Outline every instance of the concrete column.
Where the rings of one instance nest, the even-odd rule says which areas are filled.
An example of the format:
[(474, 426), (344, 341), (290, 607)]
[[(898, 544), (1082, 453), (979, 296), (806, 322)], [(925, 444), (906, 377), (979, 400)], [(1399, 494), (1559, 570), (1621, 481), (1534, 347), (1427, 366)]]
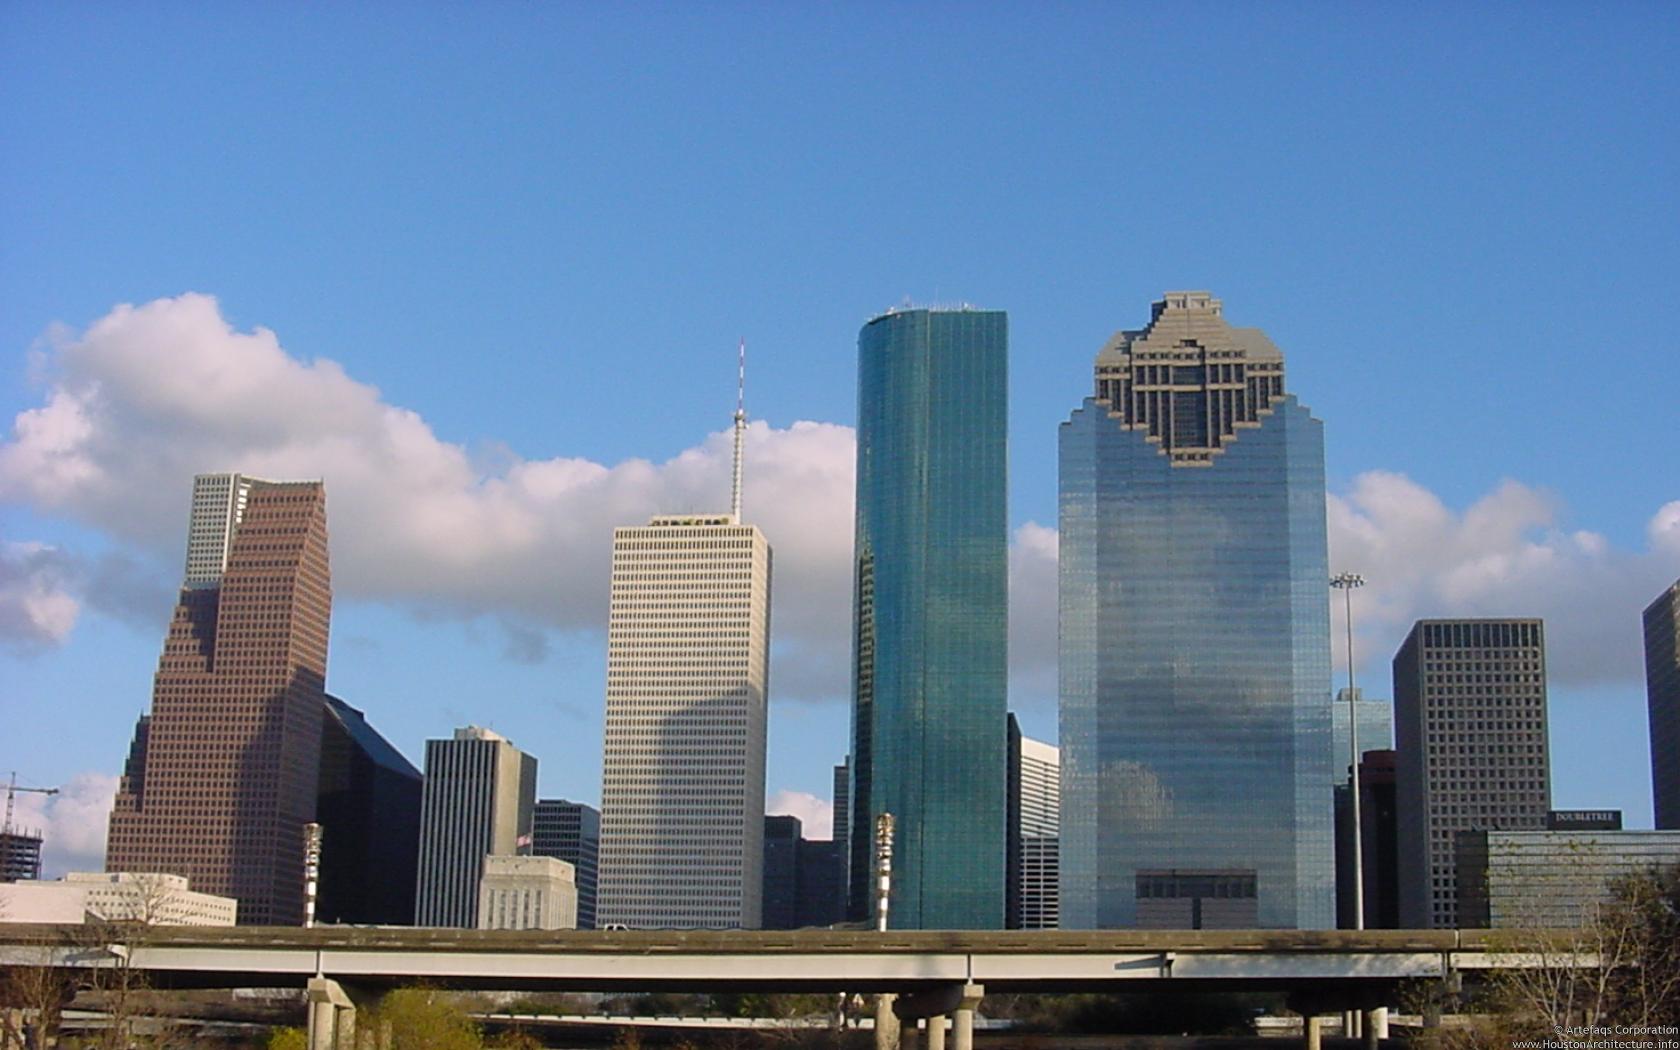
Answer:
[(1360, 1011), (1356, 1009), (1349, 1009), (1342, 1012), (1342, 1037), (1347, 1038), (1357, 1038), (1360, 1034)]
[(1377, 1050), (1381, 1041), (1389, 1037), (1388, 1026), (1388, 1009), (1384, 1007), (1376, 1007), (1365, 1012), (1364, 1025), (1364, 1037), (1366, 1050)]
[(919, 1036), (917, 1019), (900, 1019), (898, 1050), (918, 1050)]
[(874, 1050), (898, 1050), (899, 1038), (899, 1021), (893, 1010), (893, 1004), (897, 996), (888, 992), (877, 995), (875, 1005)]
[(309, 980), (306, 991), (308, 1006), (308, 1050), (354, 1050), (354, 1005), (342, 987), (335, 981), (322, 977), (316, 977)]
[(953, 1050), (973, 1050), (973, 1031), (974, 1013), (983, 998), (984, 989), (982, 985), (967, 982), (962, 988), (960, 1002), (955, 1012), (953, 1030)]
[(1303, 1016), (1303, 1023), (1305, 1050), (1321, 1050), (1322, 1044), (1322, 1017), (1315, 1015)]
[(357, 1039), (356, 1010), (352, 1007), (348, 1008), (335, 1006), (335, 1037), (334, 1044), (335, 1050), (358, 1050)]
[(935, 1015), (927, 1019), (927, 1027), (926, 1050), (945, 1050), (945, 1034), (950, 1020), (944, 1015)]
[(334, 1045), (335, 1029), (335, 1007), (328, 1001), (310, 1001), (308, 1008), (308, 1018), (307, 1035), (308, 1050), (336, 1050)]

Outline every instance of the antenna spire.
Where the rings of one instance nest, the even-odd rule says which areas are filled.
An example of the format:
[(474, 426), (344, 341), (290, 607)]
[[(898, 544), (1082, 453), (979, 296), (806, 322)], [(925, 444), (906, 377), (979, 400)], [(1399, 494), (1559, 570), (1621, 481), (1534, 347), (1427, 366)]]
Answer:
[(739, 343), (738, 358), (738, 389), (737, 406), (734, 416), (731, 510), (732, 520), (738, 524), (741, 519), (741, 496), (743, 451), (746, 416), (744, 408), (744, 385), (745, 341), (743, 337)]

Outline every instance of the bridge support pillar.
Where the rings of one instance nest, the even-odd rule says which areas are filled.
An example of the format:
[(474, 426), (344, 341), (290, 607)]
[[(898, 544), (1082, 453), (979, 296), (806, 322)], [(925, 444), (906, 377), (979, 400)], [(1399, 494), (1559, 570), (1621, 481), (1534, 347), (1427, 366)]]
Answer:
[(899, 1021), (892, 1007), (897, 997), (890, 993), (882, 993), (876, 996), (875, 1007), (874, 1042), (875, 1050), (898, 1050), (899, 1042)]
[(308, 1050), (355, 1050), (355, 1005), (338, 982), (322, 977), (309, 979), (306, 994), (308, 1005)]
[(1303, 1029), (1305, 1050), (1321, 1050), (1322, 1044), (1322, 1017), (1313, 1014), (1303, 1015)]
[(1365, 1011), (1364, 1020), (1364, 1045), (1367, 1050), (1378, 1050), (1380, 1041), (1389, 1037), (1388, 1011), (1386, 1007), (1377, 1007)]
[(973, 1032), (974, 1014), (983, 997), (984, 989), (982, 985), (970, 982), (962, 985), (960, 1002), (955, 1011), (953, 1029), (953, 1050), (973, 1050)]
[(945, 1035), (950, 1019), (946, 1016), (941, 1014), (928, 1017), (927, 1022), (926, 1050), (945, 1050)]

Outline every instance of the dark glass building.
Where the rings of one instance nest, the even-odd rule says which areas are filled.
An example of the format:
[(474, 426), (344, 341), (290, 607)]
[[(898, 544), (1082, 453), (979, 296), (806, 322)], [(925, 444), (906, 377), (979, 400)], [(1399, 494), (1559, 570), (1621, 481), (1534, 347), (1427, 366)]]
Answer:
[(535, 855), (555, 858), (573, 864), (577, 894), (577, 929), (594, 929), (596, 925), (596, 906), (600, 836), (600, 813), (593, 806), (561, 799), (538, 800), (535, 807), (532, 851)]
[(850, 765), (849, 760), (834, 767), (833, 771), (831, 840), (834, 847), (835, 868), (833, 874), (839, 906), (839, 914), (833, 922), (845, 919), (849, 880), (847, 876), (851, 825), (849, 809), (850, 799)]
[(789, 815), (769, 815), (764, 818), (762, 913), (762, 929), (785, 930), (798, 928), (799, 845), (801, 841), (802, 823), (799, 818)]
[(1004, 921), (1007, 599), (1007, 319), (1003, 311), (898, 309), (869, 320), (860, 333), (854, 598), (854, 679), (850, 876), (852, 916), (869, 915), (874, 823), (887, 811), (896, 819), (891, 925), (902, 929), (998, 929)]
[(421, 773), (364, 719), (362, 712), (328, 694), (323, 725), (317, 818), (322, 827), (322, 847), (316, 915), (321, 923), (405, 925), (413, 920), (422, 786)]
[[(1360, 842), (1362, 858), (1364, 929), (1390, 929), (1399, 927), (1397, 830), (1396, 817), (1396, 752), (1389, 749), (1364, 751), (1360, 767)], [(1337, 926), (1343, 929), (1355, 929), (1351, 778), (1335, 785)]]
[(837, 876), (840, 870), (840, 841), (809, 840), (802, 837), (802, 821), (792, 815), (770, 815), (765, 818), (762, 929), (780, 930), (830, 926), (843, 920), (842, 886)]
[(1643, 612), (1644, 639), (1655, 829), (1680, 830), (1680, 582), (1675, 582)]
[[(1204, 926), (1243, 923), (1275, 928), (1330, 928), (1334, 923), (1328, 569), (1322, 424), (1285, 391), (1283, 354), (1261, 331), (1227, 325), (1220, 302), (1204, 292), (1173, 292), (1154, 304), (1148, 327), (1116, 334), (1095, 360), (1095, 393), (1060, 428), (1061, 925), (1065, 928), (1124, 928), (1197, 916)], [(1199, 907), (1205, 889), (1214, 901), (1248, 902)], [(1140, 916), (1139, 894), (1151, 901)]]

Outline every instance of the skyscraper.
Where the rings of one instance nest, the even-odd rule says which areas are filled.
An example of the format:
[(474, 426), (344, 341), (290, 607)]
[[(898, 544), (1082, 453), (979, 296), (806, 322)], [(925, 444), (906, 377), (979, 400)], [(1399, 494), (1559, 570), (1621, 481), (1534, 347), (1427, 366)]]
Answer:
[(1023, 735), (1014, 714), (1008, 715), (1008, 818), (1006, 908), (1008, 929), (1054, 929), (1059, 927), (1059, 852), (1060, 772), (1058, 748)]
[(537, 768), (537, 761), (491, 730), (471, 725), (455, 731), (452, 739), (426, 741), (415, 910), (416, 926), (477, 928), (481, 881), (487, 856), (529, 855), (531, 851)]
[(294, 924), (303, 919), (303, 826), (315, 820), (331, 598), (324, 488), (320, 482), (269, 482), (232, 473), (195, 478), (185, 578), (156, 674), (151, 714), (141, 719), (111, 817), (106, 870), (169, 873), (187, 877), (195, 890), (237, 898), (241, 923)]
[(1645, 609), (1643, 618), (1654, 814), (1656, 829), (1680, 830), (1680, 581), (1677, 581)]
[(1004, 923), (1007, 612), (1007, 320), (1004, 312), (965, 308), (892, 310), (869, 321), (860, 331), (855, 542), (850, 909), (853, 919), (869, 915), (875, 820), (888, 811), (896, 818), (891, 925), (908, 929), (997, 929)]
[(573, 865), (577, 899), (577, 929), (595, 929), (600, 831), (600, 813), (595, 807), (562, 799), (540, 800), (536, 803), (534, 822), (533, 854), (565, 861)]
[(361, 711), (328, 694), (324, 711), (317, 818), (323, 830), (316, 918), (322, 923), (404, 925), (413, 921), (422, 787), (421, 773), (367, 722)]
[(1550, 803), (1543, 623), (1536, 619), (1418, 620), (1393, 660), (1396, 733), (1396, 804), (1400, 924), (1405, 928), (1453, 928), (1459, 925), (1454, 838), (1459, 832), (1545, 830)]
[(1114, 335), (1095, 360), (1095, 393), (1062, 425), (1060, 439), (1061, 920), (1064, 928), (1123, 928), (1140, 924), (1139, 896), (1147, 896), (1153, 921), (1190, 914), (1210, 926), (1238, 921), (1276, 928), (1332, 927), (1333, 899), (1328, 578), (1322, 424), (1285, 391), (1283, 354), (1259, 329), (1230, 327), (1218, 301), (1205, 292), (1170, 292), (1154, 305), (1148, 326)]
[(597, 920), (631, 927), (759, 928), (761, 916), (771, 571), (771, 548), (758, 527), (741, 522), (739, 478), (745, 414), (737, 404), (733, 506), (728, 514), (656, 516), (646, 526), (615, 529), (611, 589)]
[(797, 816), (776, 814), (764, 817), (762, 916), (761, 927), (768, 930), (790, 930), (800, 927), (798, 917), (800, 861), (799, 845), (802, 840), (802, 823)]
[(849, 759), (833, 768), (831, 839), (835, 864), (833, 876), (837, 899), (838, 915), (834, 921), (842, 921), (846, 918), (849, 887), (848, 868), (851, 825), (849, 808), (851, 787)]

